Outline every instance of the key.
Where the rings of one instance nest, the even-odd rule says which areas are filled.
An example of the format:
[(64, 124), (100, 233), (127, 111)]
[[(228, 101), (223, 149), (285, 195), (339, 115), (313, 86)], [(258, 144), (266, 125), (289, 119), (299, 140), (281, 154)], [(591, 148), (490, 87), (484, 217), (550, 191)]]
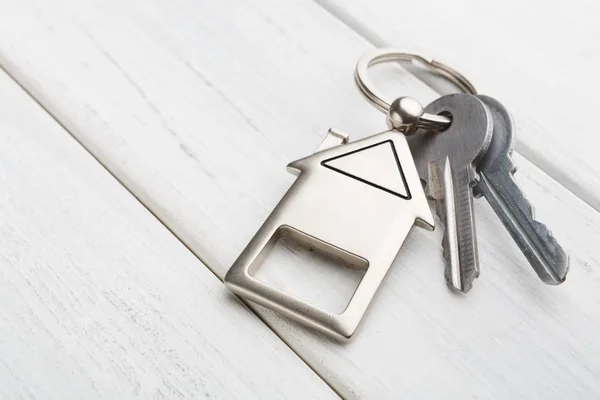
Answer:
[(550, 230), (543, 224), (535, 220), (533, 207), (525, 197), (514, 178), (514, 174), (517, 168), (511, 157), (514, 147), (513, 122), (507, 110), (496, 100), (487, 96), (478, 96), (486, 105), (491, 113), (493, 121), (493, 135), (491, 145), (478, 167), (480, 179), (474, 189), (474, 193), (476, 197), (484, 196), (521, 250), (541, 280), (546, 284), (557, 285), (563, 282), (569, 269), (569, 257), (553, 236)]
[(484, 156), (491, 142), (493, 130), (492, 118), (490, 112), (481, 100), (474, 96), (460, 93), (442, 97), (426, 107), (425, 111), (432, 114), (447, 114), (453, 119), (449, 128), (442, 132), (420, 132), (408, 138), (420, 178), (427, 183), (426, 191), (429, 197), (435, 200), (437, 213), (445, 227), (442, 244), (445, 263), (445, 276), (450, 286), (465, 293), (471, 289), (473, 280), (479, 276), (479, 266), (473, 205), (473, 187), (477, 180), (476, 166)]

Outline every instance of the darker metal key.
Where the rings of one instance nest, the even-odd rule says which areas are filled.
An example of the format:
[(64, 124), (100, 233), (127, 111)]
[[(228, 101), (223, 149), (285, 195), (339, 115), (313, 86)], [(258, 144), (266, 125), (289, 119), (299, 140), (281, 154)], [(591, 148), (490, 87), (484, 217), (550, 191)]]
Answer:
[(511, 157), (514, 146), (513, 122), (508, 112), (500, 102), (488, 96), (479, 96), (486, 105), (490, 111), (493, 119), (493, 135), (491, 145), (478, 167), (480, 178), (474, 189), (474, 193), (476, 197), (484, 196), (536, 272), (539, 277), (544, 283), (556, 285), (564, 282), (569, 268), (569, 257), (546, 226), (534, 219), (533, 207), (524, 195), (514, 178), (514, 174), (517, 168)]

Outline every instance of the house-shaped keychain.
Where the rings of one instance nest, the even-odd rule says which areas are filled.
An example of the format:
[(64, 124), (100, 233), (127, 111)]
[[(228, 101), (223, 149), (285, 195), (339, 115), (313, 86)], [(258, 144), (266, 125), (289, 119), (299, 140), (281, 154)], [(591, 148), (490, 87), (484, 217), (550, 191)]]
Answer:
[[(225, 283), (230, 290), (242, 297), (277, 311), (314, 328), (337, 337), (350, 338), (356, 329), (409, 232), (415, 223), (426, 228), (433, 229), (434, 221), (418, 175), (404, 134), (392, 129), (348, 144), (346, 135), (331, 130), (313, 155), (290, 163), (288, 169), (299, 176), (226, 275)], [(349, 267), (367, 270), (344, 312), (340, 314), (330, 313), (251, 276), (261, 259), (279, 238), (287, 235), (311, 248), (343, 261)]]

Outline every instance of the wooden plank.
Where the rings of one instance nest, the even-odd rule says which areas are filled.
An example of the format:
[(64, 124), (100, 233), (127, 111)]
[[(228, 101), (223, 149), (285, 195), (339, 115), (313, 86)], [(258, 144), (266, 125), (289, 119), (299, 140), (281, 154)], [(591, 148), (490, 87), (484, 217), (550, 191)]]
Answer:
[(520, 130), (516, 148), (529, 159), (596, 209), (600, 211), (600, 168), (597, 162), (598, 139), (588, 117), (596, 115), (598, 107), (597, 94), (600, 90), (600, 77), (595, 73), (600, 67), (600, 54), (594, 51), (600, 31), (597, 21), (600, 14), (600, 5), (596, 0), (554, 1), (551, 6), (541, 0), (525, 2), (514, 0), (491, 3), (474, 0), (454, 0), (451, 5), (442, 0), (435, 1), (357, 0), (351, 1), (317, 0), (329, 11), (379, 47), (396, 47), (444, 62), (457, 69), (472, 81), (480, 92), (494, 97), (503, 102), (512, 113)]
[(335, 393), (256, 317), (228, 295), (217, 278), (11, 79), (0, 70), (0, 293), (0, 398), (201, 398), (333, 398)]
[[(86, 0), (75, 3), (64, 1), (9, 4), (0, 19), (0, 62), (221, 278), (293, 180), (283, 169), (288, 162), (311, 153), (331, 125), (351, 133), (354, 138), (383, 129), (383, 116), (365, 104), (351, 83), (354, 62), (370, 45), (314, 3), (177, 1), (172, 3)], [(600, 215), (524, 158), (517, 158), (522, 168), (518, 178), (537, 207), (539, 217), (550, 225), (561, 242), (572, 252), (572, 270), (567, 282), (559, 288), (543, 287), (488, 207), (479, 200), (476, 207), (483, 274), (469, 296), (459, 296), (446, 290), (440, 247), (441, 229), (432, 234), (416, 229), (407, 242), (356, 338), (348, 344), (335, 343), (257, 307), (262, 316), (308, 363), (342, 395), (349, 398), (426, 398), (595, 396), (599, 395), (600, 321), (597, 262)], [(281, 246), (267, 262), (264, 279), (328, 307), (342, 307), (360, 276), (306, 261), (304, 253)], [(404, 71), (391, 71), (399, 88), (425, 102), (435, 98), (437, 94)]]

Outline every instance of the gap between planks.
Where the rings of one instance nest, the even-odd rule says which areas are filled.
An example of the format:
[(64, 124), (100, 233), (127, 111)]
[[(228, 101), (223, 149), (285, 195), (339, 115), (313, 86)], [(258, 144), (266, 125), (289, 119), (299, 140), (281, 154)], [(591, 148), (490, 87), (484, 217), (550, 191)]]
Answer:
[[(9, 251), (1, 257), (8, 268), (1, 274), (7, 291), (8, 317), (2, 318), (3, 343), (8, 362), (0, 363), (9, 373), (0, 389), (2, 393), (21, 391), (35, 397), (34, 393), (73, 393), (84, 388), (98, 398), (111, 392), (193, 396), (197, 394), (212, 397), (219, 391), (248, 396), (253, 391), (272, 393), (275, 388), (282, 396), (301, 396), (289, 388), (296, 383), (316, 397), (327, 396), (337, 397), (333, 390), (274, 335), (220, 286), (197, 260), (157, 219), (151, 217), (127, 189), (115, 181), (61, 125), (9, 75), (0, 70), (1, 102), (8, 113), (2, 120), (2, 144), (10, 151), (2, 159), (3, 201), (6, 224), (2, 236)], [(44, 384), (42, 369), (52, 367), (55, 379), (86, 378), (65, 386)], [(201, 383), (209, 376), (216, 383), (229, 377), (215, 373), (219, 365), (231, 364), (226, 372), (237, 376), (237, 381), (222, 385)], [(289, 365), (294, 367), (275, 385), (267, 374), (285, 371)], [(274, 362), (255, 363), (266, 352), (255, 352), (265, 345)], [(212, 327), (204, 327), (202, 317), (212, 321)], [(229, 321), (230, 311), (240, 314)], [(103, 381), (101, 374), (115, 378), (119, 378)], [(177, 354), (189, 344), (193, 349)], [(101, 343), (95, 342), (98, 333), (102, 333)], [(19, 297), (17, 302), (11, 301), (11, 293)], [(184, 299), (180, 293), (194, 291)], [(98, 352), (95, 344), (106, 344)], [(105, 261), (115, 268), (104, 269)], [(136, 277), (130, 283), (122, 277)], [(228, 305), (221, 298), (233, 301)], [(166, 375), (152, 374), (158, 370)], [(75, 231), (80, 233), (73, 242)]]
[[(135, 192), (125, 185), (121, 179), (117, 176), (93, 153), (52, 113), (25, 87), (14, 77), (4, 65), (0, 64), (0, 71), (4, 72), (17, 85), (45, 112), (72, 138), (80, 145), (81, 149), (88, 154), (130, 194), (135, 198), (139, 205), (149, 212), (166, 230), (205, 266), (207, 270), (220, 281), (224, 280), (215, 272), (214, 268), (210, 268), (206, 262), (202, 260), (201, 256), (191, 249), (160, 217), (137, 196)], [(251, 312), (281, 340), (285, 345), (293, 353), (317, 376), (339, 397), (343, 399), (343, 395), (314, 368), (295, 348), (268, 323), (264, 316), (259, 313), (245, 299), (237, 298), (244, 303), (247, 309)]]
[[(209, 266), (207, 262), (173, 231), (169, 224), (164, 221), (146, 204), (140, 199), (138, 195), (107, 167), (103, 161), (99, 158), (87, 147), (41, 102), (17, 79), (10, 73), (9, 68), (6, 68), (4, 64), (0, 63), (0, 69), (11, 79), (40, 107), (72, 138), (78, 143), (83, 150), (96, 160), (98, 164), (109, 174), (129, 193), (135, 198), (137, 202), (151, 214), (163, 226), (191, 253), (218, 279), (222, 282), (222, 278), (216, 273), (214, 268)], [(258, 307), (254, 304), (238, 297), (246, 306), (247, 309), (251, 312), (265, 325), (317, 376), (337, 395), (341, 398), (344, 398), (343, 388), (337, 388), (335, 382), (331, 382), (300, 353), (281, 332), (267, 317), (272, 315), (271, 311), (262, 307)], [(594, 212), (599, 212), (583, 199), (549, 174), (544, 170), (536, 165), (541, 171), (545, 173), (557, 183), (583, 202), (585, 206)], [(372, 37), (377, 37), (374, 33)], [(367, 36), (367, 40), (371, 41)]]
[[(361, 357), (365, 355), (360, 353), (360, 351), (356, 351), (356, 348), (352, 349), (347, 349), (345, 350), (341, 347), (336, 347), (332, 349), (337, 353), (329, 355), (339, 356), (339, 358), (344, 356), (348, 354), (337, 354), (340, 353), (349, 353), (353, 355), (344, 365), (347, 367), (348, 371), (344, 371), (350, 373), (348, 376), (334, 377), (334, 379), (338, 379), (339, 386), (347, 396), (348, 393), (358, 393), (368, 391), (384, 390), (382, 388), (378, 389), (374, 386), (380, 385), (380, 386), (391, 383), (390, 381), (386, 382), (384, 378), (382, 383), (374, 379), (369, 380), (370, 375), (366, 376), (361, 371), (359, 375), (354, 373), (354, 369), (356, 369), (356, 365), (361, 363), (365, 357)], [(311, 334), (307, 334), (304, 337), (304, 333), (301, 329), (295, 330), (292, 332), (288, 332), (289, 330), (286, 325), (285, 334), (290, 334), (290, 338), (291, 342), (296, 341), (295, 346), (302, 351), (302, 349), (308, 350), (310, 353), (311, 347), (311, 341), (313, 340), (313, 336)], [(335, 362), (331, 362), (332, 360), (335, 361), (335, 358), (331, 357), (329, 359), (321, 357), (321, 354), (325, 354), (327, 352), (327, 348), (316, 347), (314, 348), (319, 349), (319, 353), (313, 361), (318, 368), (325, 368), (330, 367), (335, 365)], [(41, 92), (39, 86), (36, 90), (35, 83), (35, 78), (33, 80), (31, 75), (28, 77), (26, 73), (24, 78), (30, 78), (24, 80), (28, 85), (32, 85), (32, 81), (34, 86), (31, 86), (36, 94), (37, 93), (40, 97), (49, 107), (53, 107), (53, 103), (43, 96), (46, 96), (45, 87), (41, 87)], [(411, 262), (415, 263), (415, 259), (413, 256), (411, 259), (411, 251), (415, 254), (414, 247), (412, 249), (408, 246), (409, 248), (405, 250), (406, 254), (406, 259), (401, 256), (402, 260), (399, 261), (398, 264), (405, 265), (406, 263), (410, 264)], [(219, 254), (220, 256), (218, 261), (213, 260), (209, 266), (209, 267), (214, 268), (219, 268), (219, 265), (223, 266), (228, 264), (227, 260), (223, 261), (224, 256), (225, 252), (223, 250), (222, 254)], [(416, 284), (416, 286), (401, 287), (400, 293), (398, 294), (402, 295), (402, 290), (408, 290), (408, 293), (413, 295), (415, 299), (420, 298), (415, 293), (411, 291), (413, 287), (420, 287), (419, 283), (422, 283), (413, 281), (411, 282), (402, 282)], [(368, 334), (375, 334), (374, 329), (375, 328), (370, 325), (363, 328), (363, 337), (369, 337)], [(390, 283), (388, 286), (388, 290), (383, 290), (381, 291), (384, 298), (389, 303), (391, 301), (390, 296), (389, 285), (394, 285)], [(407, 272), (411, 272), (404, 269), (400, 269), (396, 268), (396, 273), (392, 274), (391, 279), (398, 278), (399, 274), (403, 274)], [(69, 124), (69, 115), (70, 111), (67, 107), (66, 113), (58, 114), (62, 118), (64, 119), (65, 123)], [(382, 316), (381, 311), (381, 303), (376, 307), (380, 308), (378, 313), (374, 313), (369, 317), (376, 320)], [(372, 373), (376, 368), (367, 362), (365, 366), (367, 374)], [(439, 241), (436, 239), (431, 238), (433, 237), (427, 237), (430, 239), (423, 241), (432, 245), (434, 241), (436, 246), (439, 246)], [(360, 388), (356, 386), (358, 385), (359, 387), (362, 380), (363, 384), (365, 380), (371, 383), (368, 388)], [(136, 190), (136, 188), (139, 188), (138, 183), (134, 181), (132, 183), (130, 180), (129, 184), (131, 185), (132, 190)], [(146, 198), (145, 200), (150, 207), (157, 205), (151, 201), (154, 200)], [(182, 230), (180, 233), (182, 235), (180, 239), (184, 241), (188, 233)], [(425, 260), (419, 260), (419, 264), (426, 264), (431, 261), (429, 258), (425, 258)], [(330, 372), (329, 376), (335, 375), (339, 375), (339, 369), (336, 367), (336, 371)], [(181, 220), (169, 221), (174, 224), (173, 226), (177, 227), (177, 224), (181, 224)], [(70, 125), (75, 127), (74, 130), (75, 134), (81, 134), (83, 132), (77, 131), (78, 125)], [(95, 148), (95, 152), (100, 156), (102, 156), (102, 149)], [(283, 187), (283, 185), (277, 185), (281, 182), (270, 183), (271, 186), (276, 187)], [(412, 304), (415, 308), (416, 310), (420, 310), (417, 304), (411, 303), (410, 301), (406, 301), (407, 304)], [(420, 241), (424, 239), (424, 234), (419, 234), (416, 240)], [(319, 366), (318, 362), (322, 362), (323, 359), (330, 361), (328, 366), (328, 363), (324, 363), (323, 365)], [(360, 342), (360, 345), (363, 346), (362, 350), (366, 349), (369, 344)], [(485, 285), (491, 283), (488, 281), (487, 283), (482, 280), (482, 286), (483, 284), (482, 290), (485, 289)], [(316, 346), (321, 346), (320, 340), (317, 344), (317, 340), (321, 339), (314, 339)], [(427, 327), (427, 322), (433, 322), (431, 321), (427, 321), (419, 320), (420, 324), (424, 322)], [(277, 196), (271, 193), (269, 198), (269, 200)], [(486, 295), (482, 292), (473, 295), (475, 296)], [(354, 375), (358, 379), (351, 380), (353, 379), (347, 377)], [(285, 157), (290, 155), (286, 153), (280, 157), (285, 159), (284, 155)], [(299, 333), (301, 337), (294, 337), (294, 333), (295, 334)], [(470, 311), (466, 308), (461, 310), (461, 312), (466, 311), (466, 312)], [(206, 251), (201, 246), (198, 251)], [(439, 281), (439, 276), (436, 276), (435, 282)], [(265, 205), (265, 201), (262, 201), (260, 205), (263, 206)], [(262, 212), (262, 208), (257, 210), (256, 213)], [(436, 287), (436, 289), (444, 289), (445, 287)], [(253, 220), (252, 223), (254, 224), (258, 224), (258, 222)], [(55, 97), (53, 100), (55, 101), (61, 97)], [(515, 259), (510, 259), (511, 263), (514, 263)], [(445, 370), (450, 373), (453, 371), (450, 369)], [(541, 175), (545, 175), (541, 172), (540, 174), (540, 178), (544, 178)], [(338, 21), (332, 18), (333, 22), (335, 23)], [(160, 207), (156, 211), (160, 213)], [(483, 243), (485, 249), (485, 245), (490, 243)], [(536, 285), (534, 292), (538, 289)], [(367, 361), (371, 362), (374, 360), (370, 359)], [(410, 300), (408, 299), (402, 298), (402, 300)], [(352, 93), (353, 97), (355, 94), (353, 91)], [(241, 245), (239, 242), (235, 245)], [(208, 255), (209, 259), (211, 256), (209, 253)], [(435, 301), (435, 296), (432, 292), (434, 299)], [(457, 340), (457, 343), (460, 343), (460, 340)], [(34, 73), (33, 77), (37, 77)], [(305, 131), (301, 133), (305, 135)], [(164, 218), (168, 220), (168, 216)], [(421, 275), (418, 279), (422, 279)], [(402, 306), (402, 302), (400, 302), (400, 306)], [(355, 353), (351, 353), (354, 349)], [(261, 217), (258, 215), (257, 219)], [(271, 321), (275, 324), (274, 320)], [(309, 142), (306, 139), (305, 142)], [(425, 270), (420, 272), (426, 272)], [(393, 299), (396, 301), (399, 299)], [(345, 384), (348, 387), (344, 387)], [(359, 123), (358, 125), (363, 126)], [(394, 283), (399, 283), (398, 281)], [(389, 297), (384, 297), (387, 295)], [(391, 385), (390, 388), (393, 389)], [(40, 78), (36, 78), (39, 79), (44, 79)], [(114, 146), (114, 142), (112, 145)], [(280, 159), (274, 160), (276, 161)], [(525, 282), (524, 284), (529, 282)], [(442, 324), (445, 322), (441, 322)], [(393, 338), (396, 339), (397, 337)], [(113, 147), (110, 148), (113, 149)], [(118, 162), (118, 156), (117, 159)], [(123, 171), (120, 172), (123, 173)]]

